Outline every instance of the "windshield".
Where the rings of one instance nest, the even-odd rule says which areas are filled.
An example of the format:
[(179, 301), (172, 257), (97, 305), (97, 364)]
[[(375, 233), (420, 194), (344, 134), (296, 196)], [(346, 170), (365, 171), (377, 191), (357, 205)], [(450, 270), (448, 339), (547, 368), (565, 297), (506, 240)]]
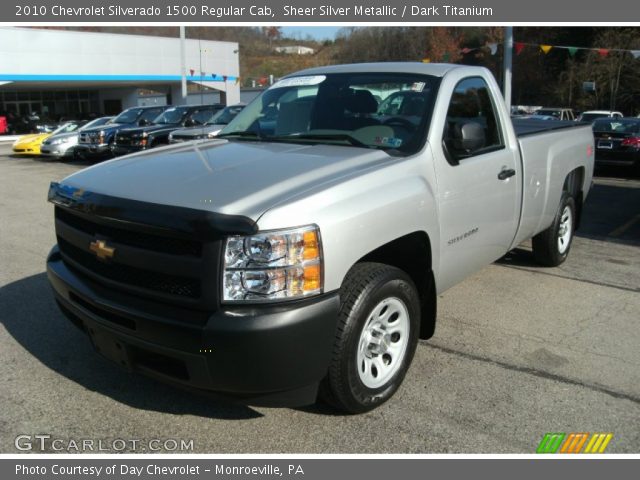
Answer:
[(242, 111), (221, 131), (220, 136), (239, 139), (294, 142), (299, 143), (327, 143), (358, 147), (383, 149), (398, 154), (413, 154), (424, 144), (430, 119), (438, 81), (436, 77), (414, 74), (380, 73), (350, 73), (291, 77), (278, 81)]
[(142, 109), (138, 108), (129, 109), (124, 111), (116, 117), (112, 122), (118, 124), (118, 123), (122, 124), (135, 123), (139, 116), (143, 111)]
[(633, 133), (634, 134), (640, 132), (640, 120), (632, 120), (612, 119), (609, 118), (597, 120), (593, 125), (593, 130), (597, 132)]
[(560, 110), (546, 109), (540, 109), (536, 111), (535, 110), (535, 115), (546, 116), (552, 116), (558, 118), (560, 118), (562, 113)]
[(223, 109), (215, 113), (206, 123), (208, 125), (217, 124), (221, 125), (225, 125), (231, 122), (244, 107), (245, 106), (231, 106)]
[(177, 124), (181, 123), (189, 111), (189, 107), (175, 107), (165, 110), (164, 112), (154, 119), (153, 124)]
[(79, 124), (74, 122), (69, 122), (71, 123), (66, 123), (59, 127), (55, 130), (52, 133), (52, 135), (64, 133), (69, 133), (74, 131), (79, 128)]

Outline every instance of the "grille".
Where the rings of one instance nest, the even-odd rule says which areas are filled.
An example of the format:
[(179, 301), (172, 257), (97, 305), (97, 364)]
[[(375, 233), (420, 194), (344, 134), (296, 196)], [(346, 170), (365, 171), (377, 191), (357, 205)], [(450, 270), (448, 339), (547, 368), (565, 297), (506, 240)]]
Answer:
[(98, 134), (96, 133), (80, 133), (79, 138), (79, 143), (86, 144), (97, 144), (98, 142)]
[(116, 135), (115, 142), (116, 144), (120, 145), (129, 146), (134, 144), (132, 137), (120, 135)]
[(116, 263), (106, 263), (99, 261), (91, 254), (75, 246), (58, 236), (57, 240), (61, 253), (89, 270), (96, 275), (120, 283), (157, 292), (188, 298), (199, 298), (201, 294), (200, 280), (154, 272)]
[(157, 252), (175, 255), (184, 255), (198, 257), (202, 256), (202, 244), (196, 241), (148, 234), (95, 223), (56, 207), (56, 218), (71, 227), (93, 236), (100, 235), (105, 237), (115, 242), (134, 247)]

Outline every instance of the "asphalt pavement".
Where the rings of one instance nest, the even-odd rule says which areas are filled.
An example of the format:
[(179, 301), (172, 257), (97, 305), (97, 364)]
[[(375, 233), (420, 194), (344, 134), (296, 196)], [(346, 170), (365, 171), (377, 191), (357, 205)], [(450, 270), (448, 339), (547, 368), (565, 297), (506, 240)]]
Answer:
[[(440, 296), (436, 336), (419, 344), (414, 361), (402, 388), (390, 402), (368, 414), (345, 417), (322, 405), (296, 409), (247, 407), (209, 400), (127, 372), (96, 355), (86, 337), (71, 325), (56, 308), (44, 271), (45, 257), (55, 241), (52, 206), (45, 201), (49, 183), (88, 165), (68, 164), (39, 159), (10, 157), (8, 145), (0, 146), (0, 356), (0, 453), (16, 453), (15, 440), (19, 435), (47, 434), (62, 440), (93, 439), (112, 446), (114, 439), (191, 439), (196, 453), (533, 453), (546, 432), (612, 432), (608, 453), (640, 453), (640, 180), (621, 178), (616, 171), (597, 178), (567, 263), (556, 269), (536, 266), (526, 243)], [(47, 439), (44, 450), (54, 451), (54, 445)]]

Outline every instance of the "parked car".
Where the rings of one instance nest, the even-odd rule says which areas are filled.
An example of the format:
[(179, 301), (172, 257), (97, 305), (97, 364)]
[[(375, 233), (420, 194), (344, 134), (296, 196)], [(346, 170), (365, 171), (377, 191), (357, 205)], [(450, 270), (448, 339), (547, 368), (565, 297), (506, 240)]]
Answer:
[(40, 148), (41, 155), (55, 157), (61, 159), (69, 159), (75, 157), (75, 149), (78, 143), (78, 139), (81, 132), (99, 126), (108, 125), (112, 121), (114, 117), (100, 117), (89, 122), (75, 131), (64, 133), (54, 134), (43, 141)]
[(41, 145), (45, 140), (54, 135), (68, 133), (72, 132), (76, 130), (86, 123), (86, 121), (70, 121), (58, 127), (57, 129), (50, 133), (41, 133), (25, 135), (19, 138), (13, 144), (12, 149), (14, 154), (23, 155), (40, 155), (41, 151)]
[(640, 118), (602, 118), (597, 120), (593, 123), (593, 127), (596, 145), (595, 166), (621, 166), (634, 168), (635, 172), (640, 173)]
[[(126, 368), (191, 390), (208, 391), (248, 404), (299, 405), (314, 403), (319, 396), (341, 410), (354, 413), (371, 410), (391, 398), (404, 380), (419, 340), (434, 335), (437, 296), (531, 237), (534, 257), (542, 265), (557, 266), (566, 260), (592, 182), (594, 139), (591, 126), (574, 122), (512, 121), (497, 83), (487, 68), (468, 66), (409, 62), (342, 65), (313, 68), (280, 79), (242, 110), (213, 141), (175, 145), (84, 169), (50, 186), (48, 198), (55, 206), (57, 244), (47, 258), (47, 273), (59, 306), (72, 322), (88, 334), (99, 353)], [(407, 91), (418, 93), (425, 107), (416, 126), (411, 112), (378, 113), (374, 93), (384, 97)], [(266, 114), (275, 121), (271, 133), (260, 129)]]
[(558, 120), (573, 121), (576, 119), (574, 112), (571, 108), (549, 107), (544, 107), (539, 109), (534, 112), (535, 115), (544, 116), (549, 116), (553, 117)]
[(194, 127), (204, 124), (216, 112), (220, 110), (223, 106), (219, 104), (213, 105), (189, 105), (170, 107), (153, 120), (152, 125), (120, 129), (117, 133), (112, 148), (113, 154), (117, 156), (144, 150), (169, 143), (169, 134), (174, 131), (186, 127)]
[(201, 139), (214, 138), (246, 105), (242, 103), (231, 106), (229, 106), (215, 112), (203, 125), (176, 130), (169, 134), (169, 143), (178, 143), (192, 140)]
[(75, 150), (76, 154), (82, 158), (103, 158), (107, 156), (112, 156), (112, 152), (111, 148), (113, 144), (116, 132), (120, 129), (129, 127), (150, 125), (154, 119), (158, 117), (168, 106), (149, 106), (147, 107), (133, 107), (125, 110), (113, 119), (110, 124), (87, 129), (80, 133), (77, 146)]
[(583, 122), (589, 122), (591, 123), (600, 118), (623, 118), (624, 116), (621, 112), (617, 111), (603, 110), (592, 110), (584, 112), (579, 116), (577, 120)]

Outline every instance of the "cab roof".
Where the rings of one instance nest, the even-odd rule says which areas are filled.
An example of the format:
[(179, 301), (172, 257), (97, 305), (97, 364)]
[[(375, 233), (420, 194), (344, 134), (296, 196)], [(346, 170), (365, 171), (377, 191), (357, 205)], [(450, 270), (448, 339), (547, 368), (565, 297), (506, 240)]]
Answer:
[(286, 76), (315, 75), (337, 73), (410, 73), (428, 75), (439, 77), (443, 77), (446, 73), (454, 69), (463, 68), (469, 68), (468, 66), (438, 63), (406, 62), (378, 62), (374, 63), (362, 63), (315, 67), (299, 71)]

